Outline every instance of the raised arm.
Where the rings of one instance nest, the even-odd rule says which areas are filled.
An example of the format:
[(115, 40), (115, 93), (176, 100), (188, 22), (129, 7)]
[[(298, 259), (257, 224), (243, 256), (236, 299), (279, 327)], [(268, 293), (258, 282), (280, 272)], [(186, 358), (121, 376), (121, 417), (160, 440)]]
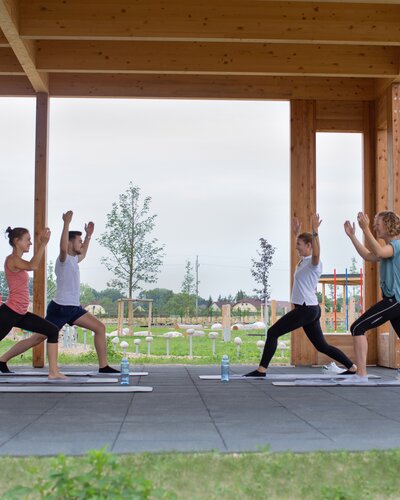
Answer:
[(312, 229), (312, 265), (316, 266), (319, 262), (320, 258), (320, 247), (318, 230), (320, 225), (322, 221), (319, 216), (319, 214), (313, 214), (311, 223)]
[(297, 240), (297, 238), (301, 231), (301, 224), (299, 220), (295, 215), (292, 219), (292, 230), (294, 238)]
[(373, 255), (379, 259), (377, 260), (393, 257), (394, 253), (393, 247), (389, 244), (381, 245), (375, 238), (371, 232), (369, 225), (370, 221), (368, 215), (361, 212), (359, 212), (357, 218), (359, 225), (363, 232), (365, 237), (366, 242), (371, 249)]
[(70, 210), (63, 214), (62, 216), (63, 222), (64, 220), (63, 228), (60, 240), (60, 249), (59, 258), (61, 262), (64, 262), (66, 259), (68, 251), (68, 244), (69, 240), (68, 235), (70, 225), (73, 215), (73, 211)]
[(51, 233), (49, 228), (44, 228), (39, 234), (39, 245), (36, 251), (33, 256), (29, 261), (23, 259), (17, 255), (12, 254), (8, 262), (8, 266), (12, 271), (19, 270), (33, 271), (37, 269), (42, 258), (44, 254), (46, 246), (50, 238)]
[(81, 262), (86, 256), (90, 242), (91, 237), (94, 231), (94, 223), (92, 222), (87, 223), (89, 224), (85, 224), (85, 233), (86, 233), (85, 237), (81, 251), (81, 253), (78, 257), (78, 262)]
[(358, 239), (356, 235), (355, 223), (351, 223), (347, 220), (344, 224), (344, 229), (346, 234), (350, 239), (359, 255), (366, 261), (375, 262), (379, 261), (381, 259), (377, 257), (362, 244)]

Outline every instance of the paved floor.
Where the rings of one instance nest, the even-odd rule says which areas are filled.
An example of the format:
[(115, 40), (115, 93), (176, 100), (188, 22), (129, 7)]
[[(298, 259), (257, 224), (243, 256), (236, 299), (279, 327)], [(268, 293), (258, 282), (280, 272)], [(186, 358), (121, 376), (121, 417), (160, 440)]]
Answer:
[[(50, 455), (59, 453), (78, 454), (107, 445), (110, 450), (118, 453), (173, 450), (184, 451), (220, 450), (225, 451), (256, 451), (268, 446), (272, 451), (289, 450), (298, 451), (343, 449), (356, 450), (400, 447), (400, 387), (273, 387), (269, 381), (263, 380), (221, 382), (199, 380), (198, 374), (218, 374), (218, 366), (135, 366), (134, 370), (149, 370), (149, 376), (134, 379), (132, 383), (153, 386), (153, 393), (115, 394), (0, 394), (0, 455)], [(321, 373), (319, 368), (272, 368), (270, 372), (299, 373)], [(370, 372), (389, 379), (394, 378), (396, 371), (380, 368), (371, 368)], [(247, 367), (232, 366), (233, 373), (243, 373)]]

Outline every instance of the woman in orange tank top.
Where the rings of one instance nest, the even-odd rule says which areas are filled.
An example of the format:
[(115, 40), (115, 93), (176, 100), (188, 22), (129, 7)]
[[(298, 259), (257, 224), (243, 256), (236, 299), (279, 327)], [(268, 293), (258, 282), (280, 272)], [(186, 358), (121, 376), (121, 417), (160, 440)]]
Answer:
[(32, 244), (30, 235), (28, 230), (24, 228), (15, 228), (11, 230), (10, 226), (7, 230), (9, 242), (13, 249), (12, 253), (5, 259), (5, 274), (9, 289), (9, 296), (5, 303), (0, 306), (0, 341), (15, 327), (41, 334), (22, 340), (17, 343), (8, 351), (0, 357), (0, 372), (9, 373), (7, 362), (14, 357), (37, 345), (47, 338), (47, 345), (49, 365), (49, 379), (67, 378), (59, 371), (57, 362), (58, 350), (58, 327), (40, 316), (28, 312), (29, 302), (29, 278), (28, 271), (35, 271), (44, 255), (45, 248), (50, 238), (50, 232), (48, 228), (43, 229), (39, 236), (40, 245), (30, 261), (22, 259), (23, 254), (28, 252)]

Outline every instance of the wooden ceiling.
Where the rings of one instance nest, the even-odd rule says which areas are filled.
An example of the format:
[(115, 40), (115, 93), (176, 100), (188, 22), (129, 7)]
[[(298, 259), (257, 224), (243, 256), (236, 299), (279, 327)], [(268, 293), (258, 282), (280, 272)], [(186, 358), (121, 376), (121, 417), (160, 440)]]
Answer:
[(37, 92), (47, 92), (52, 96), (157, 97), (188, 98), (285, 99), (374, 100), (392, 81), (399, 81), (400, 49), (400, 1), (342, 1), (219, 0), (0, 0), (0, 96), (33, 95)]

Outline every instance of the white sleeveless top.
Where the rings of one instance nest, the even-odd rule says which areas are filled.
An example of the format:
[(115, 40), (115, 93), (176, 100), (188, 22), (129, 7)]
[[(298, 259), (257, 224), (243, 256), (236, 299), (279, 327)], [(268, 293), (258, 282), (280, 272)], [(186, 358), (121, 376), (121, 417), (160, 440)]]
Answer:
[(60, 261), (59, 257), (57, 258), (55, 266), (55, 272), (57, 280), (57, 290), (54, 300), (58, 305), (80, 306), (80, 272), (78, 262), (78, 256), (72, 256), (67, 254), (65, 262)]
[(294, 304), (303, 305), (304, 303), (307, 305), (318, 305), (318, 300), (316, 295), (317, 287), (322, 271), (322, 264), (321, 260), (315, 267), (312, 263), (312, 256), (303, 257), (303, 258), (296, 268), (294, 275), (292, 294), (291, 301)]

